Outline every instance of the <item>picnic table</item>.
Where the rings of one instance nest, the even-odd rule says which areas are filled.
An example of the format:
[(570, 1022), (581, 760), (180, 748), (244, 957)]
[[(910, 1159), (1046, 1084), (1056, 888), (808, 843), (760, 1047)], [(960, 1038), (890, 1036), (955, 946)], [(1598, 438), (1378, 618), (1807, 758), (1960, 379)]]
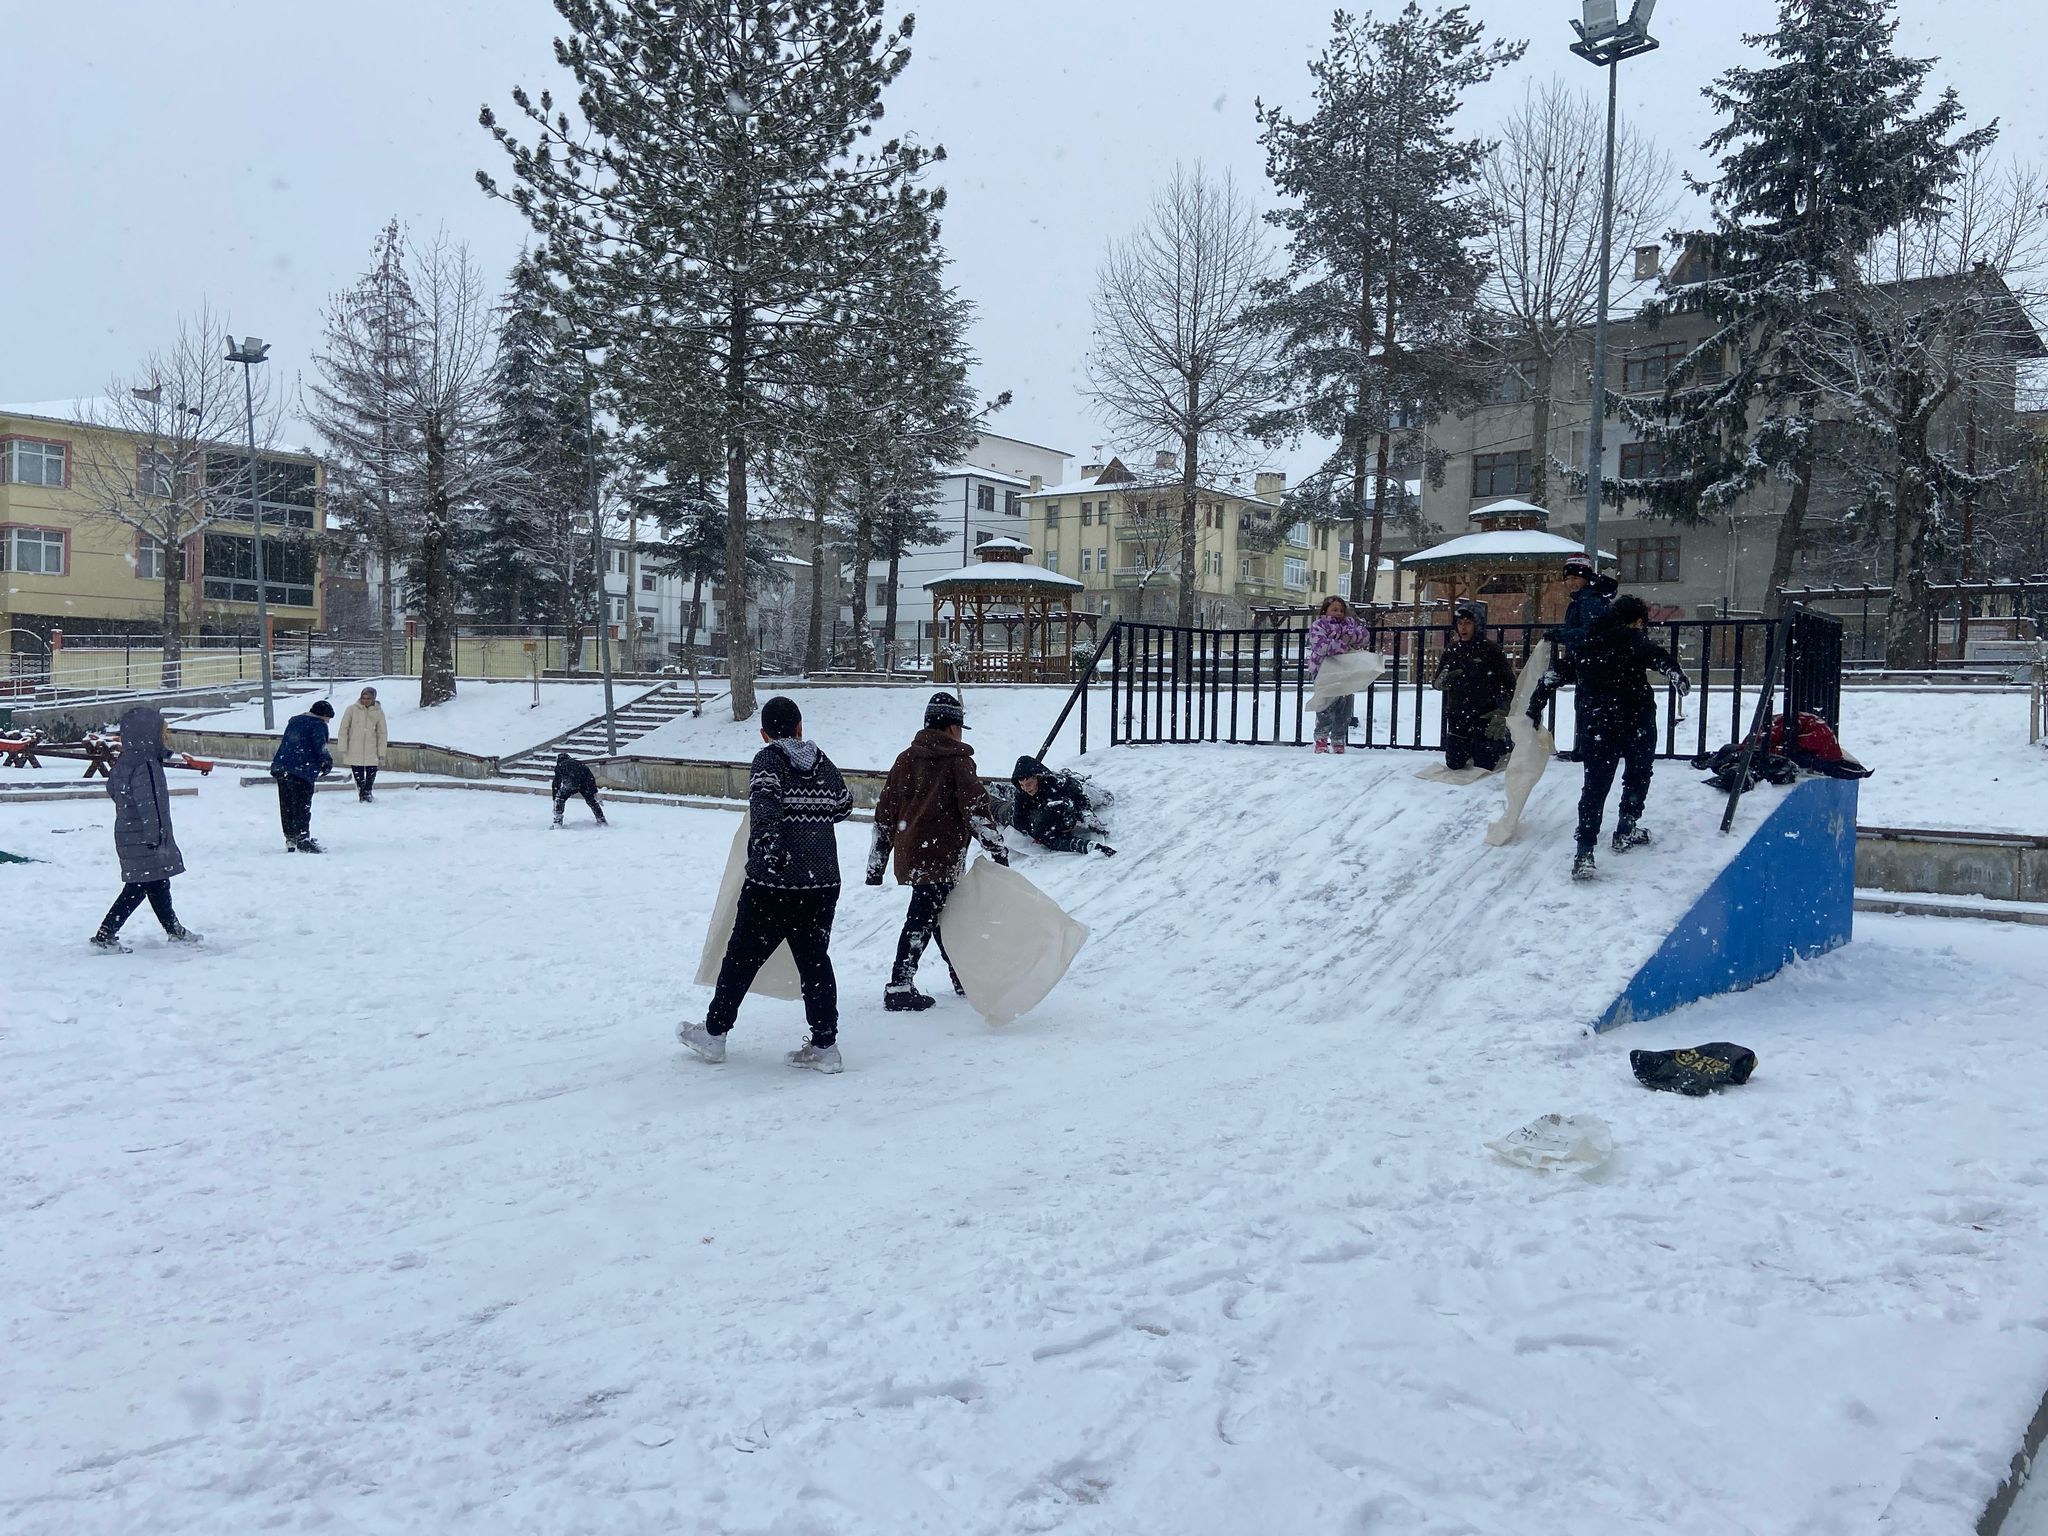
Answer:
[[(120, 753), (118, 739), (92, 732), (79, 743), (51, 744), (39, 732), (31, 731), (16, 738), (0, 737), (0, 763), (9, 768), (41, 768), (41, 757), (84, 761), (85, 766), (80, 778), (109, 777), (112, 763)], [(179, 752), (166, 760), (166, 766), (194, 769), (203, 775), (211, 773), (214, 762)]]

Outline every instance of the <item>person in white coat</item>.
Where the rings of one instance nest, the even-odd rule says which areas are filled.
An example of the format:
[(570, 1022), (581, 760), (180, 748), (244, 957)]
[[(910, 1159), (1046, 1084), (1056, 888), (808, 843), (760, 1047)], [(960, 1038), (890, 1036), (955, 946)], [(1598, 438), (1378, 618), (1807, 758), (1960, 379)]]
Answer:
[(336, 738), (336, 753), (343, 765), (349, 768), (357, 786), (359, 802), (372, 802), (375, 778), (385, 759), (388, 743), (386, 718), (374, 687), (365, 686), (355, 703), (350, 704), (343, 713)]

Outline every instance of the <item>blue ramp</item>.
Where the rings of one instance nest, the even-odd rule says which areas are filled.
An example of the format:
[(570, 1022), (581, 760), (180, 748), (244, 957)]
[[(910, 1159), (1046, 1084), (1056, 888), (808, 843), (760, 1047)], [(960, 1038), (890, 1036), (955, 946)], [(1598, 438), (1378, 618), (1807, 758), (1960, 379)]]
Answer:
[(1633, 1020), (1652, 1018), (1707, 997), (1745, 989), (1770, 978), (1792, 960), (1822, 954), (1850, 941), (1853, 910), (1857, 781), (1813, 777), (1795, 784), (1592, 1026), (1600, 1032)]

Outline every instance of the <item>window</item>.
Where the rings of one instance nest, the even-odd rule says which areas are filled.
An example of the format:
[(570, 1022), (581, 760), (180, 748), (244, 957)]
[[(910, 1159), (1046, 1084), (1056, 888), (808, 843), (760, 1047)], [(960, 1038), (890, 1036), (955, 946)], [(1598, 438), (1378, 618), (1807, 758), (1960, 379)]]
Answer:
[(1620, 449), (1619, 472), (1622, 479), (1644, 479), (1661, 477), (1664, 472), (1664, 452), (1661, 444), (1646, 442), (1626, 443)]
[(1517, 404), (1526, 402), (1532, 398), (1533, 393), (1528, 376), (1521, 367), (1511, 367), (1492, 380), (1488, 396), (1489, 404)]
[(1301, 548), (1309, 548), (1309, 532), (1305, 525), (1298, 523), (1290, 527), (1287, 536), (1287, 541), (1290, 546)]
[(62, 443), (16, 438), (0, 443), (5, 458), (0, 458), (0, 468), (4, 468), (4, 480), (9, 483), (61, 487), (68, 483), (68, 448)]
[(628, 552), (622, 549), (614, 552), (614, 570), (621, 575), (628, 572)]
[(1080, 505), (1080, 521), (1083, 526), (1091, 526), (1094, 520), (1093, 503), (1083, 502)]
[(1240, 580), (1248, 582), (1251, 578), (1251, 562), (1249, 558), (1241, 559)]
[(135, 564), (135, 573), (138, 578), (146, 580), (162, 580), (164, 576), (164, 548), (161, 542), (151, 536), (144, 534), (138, 536)]
[[(203, 546), (203, 595), (207, 600), (253, 603), (257, 600), (256, 563), (256, 541), (252, 536), (224, 533), (207, 533)], [(293, 538), (266, 537), (262, 542), (268, 602), (308, 608), (313, 605), (316, 558), (311, 542)]]
[(981, 485), (976, 487), (976, 511), (994, 511), (996, 506), (995, 493), (995, 487), (988, 485)]
[(11, 528), (6, 530), (6, 568), (19, 573), (61, 576), (66, 573), (66, 536), (61, 530), (30, 528)]
[(1107, 547), (1100, 547), (1097, 551), (1097, 570), (1107, 573), (1110, 569)]
[(1004, 511), (1006, 516), (1015, 517), (1020, 516), (1022, 511), (1020, 494), (1012, 490), (1005, 493)]
[(1059, 572), (1059, 553), (1056, 549), (1047, 552), (1044, 558), (1045, 568), (1050, 571)]
[(626, 615), (626, 599), (621, 596), (613, 596), (610, 601), (611, 615), (612, 621), (616, 623), (625, 621)]
[(1102, 614), (1107, 615), (1111, 612), (1111, 599), (1105, 596), (1100, 601), (1099, 610)]
[(1305, 559), (1289, 557), (1284, 560), (1284, 584), (1291, 590), (1305, 591), (1308, 587), (1308, 565)]
[[(313, 528), (317, 476), (312, 465), (290, 461), (258, 458), (257, 463), (256, 492), (266, 527)], [(208, 494), (220, 505), (221, 515), (245, 521), (250, 520), (248, 463), (243, 456), (213, 452), (207, 456), (204, 473)]]
[(1618, 540), (1621, 581), (1626, 583), (1674, 582), (1680, 580), (1680, 539), (1675, 536), (1644, 538), (1626, 538)]
[(1058, 528), (1060, 517), (1060, 504), (1056, 501), (1050, 501), (1045, 504), (1045, 520), (1048, 528)]
[(642, 571), (640, 578), (640, 589), (644, 592), (654, 592), (657, 588), (657, 577), (655, 573), (650, 571)]
[(1473, 458), (1472, 495), (1475, 499), (1511, 496), (1526, 493), (1533, 489), (1533, 465), (1532, 452), (1526, 449), (1508, 453), (1475, 454)]
[(1087, 548), (1083, 548), (1080, 553), (1080, 569), (1083, 574), (1092, 572), (1092, 551)]
[(146, 497), (168, 498), (174, 495), (177, 480), (174, 457), (168, 453), (147, 449), (137, 449), (137, 494)]
[(1672, 368), (1691, 348), (1686, 342), (1669, 342), (1632, 350), (1623, 360), (1622, 388), (1624, 392), (1652, 391), (1662, 389)]

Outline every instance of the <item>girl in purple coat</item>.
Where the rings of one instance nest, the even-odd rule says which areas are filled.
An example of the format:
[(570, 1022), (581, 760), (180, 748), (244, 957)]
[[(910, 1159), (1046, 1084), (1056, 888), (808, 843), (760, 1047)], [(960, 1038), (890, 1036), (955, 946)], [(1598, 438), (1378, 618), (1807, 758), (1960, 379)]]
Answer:
[[(1307, 677), (1313, 681), (1325, 660), (1338, 654), (1371, 649), (1371, 635), (1369, 629), (1352, 616), (1346, 599), (1333, 595), (1325, 600), (1320, 615), (1310, 627), (1306, 641)], [(1328, 751), (1340, 754), (1345, 751), (1356, 695), (1339, 696), (1315, 714), (1314, 751), (1319, 754)]]

